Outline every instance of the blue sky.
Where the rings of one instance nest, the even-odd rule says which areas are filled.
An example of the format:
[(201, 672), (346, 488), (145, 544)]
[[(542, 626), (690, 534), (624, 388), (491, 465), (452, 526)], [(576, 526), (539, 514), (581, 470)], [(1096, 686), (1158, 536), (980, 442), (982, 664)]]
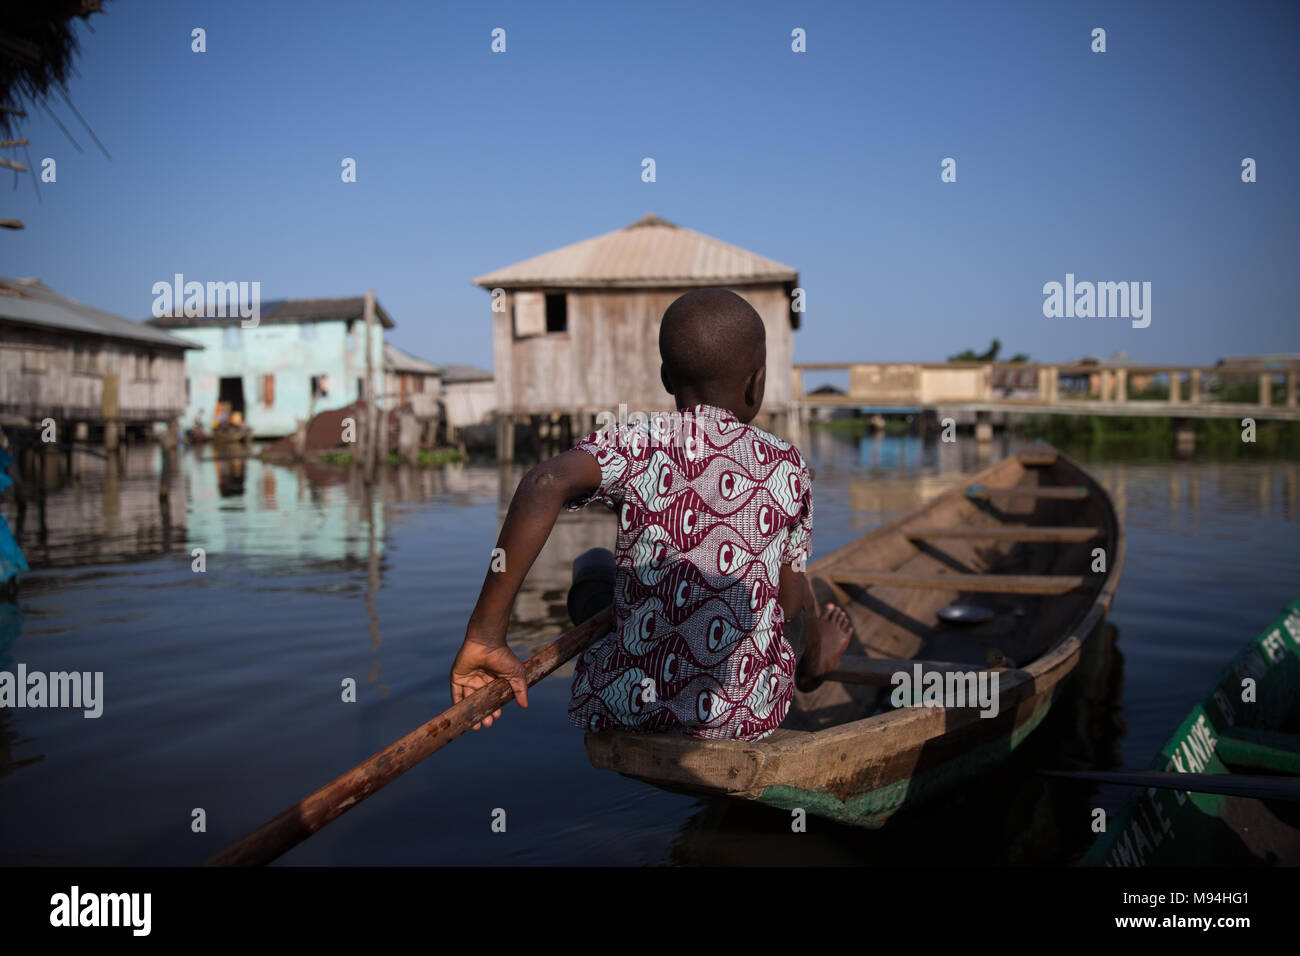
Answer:
[[(1006, 350), (1049, 362), (1123, 350), (1140, 362), (1210, 363), (1220, 356), (1298, 350), (1300, 3), (1113, 3), (595, 4), (182, 2), (116, 0), (85, 29), (71, 98), (113, 155), (105, 159), (61, 101), (51, 105), (86, 150), (80, 155), (42, 111), (28, 122), (32, 159), (56, 158), (58, 183), (1, 192), (0, 214), (25, 220), (25, 231), (0, 230), (0, 275), (40, 277), (59, 291), (133, 318), (149, 315), (152, 284), (181, 271), (188, 279), (261, 281), (263, 299), (354, 295), (371, 286), (397, 323), (389, 341), (434, 362), (491, 365), (490, 301), (473, 276), (630, 223), (648, 211), (799, 268), (809, 307), (795, 341), (797, 361), (937, 360), (998, 337)], [(1152, 325), (1141, 330), (1120, 319), (1045, 319), (1042, 286), (1070, 272), (1080, 280), (1152, 282)], [(1242, 157), (1258, 161), (1258, 183), (1241, 183)], [(492, 28), (507, 29), (507, 53), (490, 53)], [(358, 182), (340, 182), (342, 158), (358, 160)], [(957, 183), (939, 181), (942, 158), (957, 159)], [(790, 52), (792, 28), (806, 29), (808, 53)], [(191, 53), (191, 28), (206, 29), (207, 53)], [(1107, 30), (1107, 53), (1090, 52), (1092, 28)], [(644, 156), (657, 160), (657, 183), (640, 181)]]

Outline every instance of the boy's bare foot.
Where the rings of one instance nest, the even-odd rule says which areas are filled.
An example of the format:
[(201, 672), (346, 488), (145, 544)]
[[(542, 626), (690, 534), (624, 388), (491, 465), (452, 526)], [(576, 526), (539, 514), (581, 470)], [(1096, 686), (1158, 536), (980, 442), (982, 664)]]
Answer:
[(796, 685), (799, 690), (806, 692), (814, 690), (821, 684), (821, 676), (834, 670), (848, 645), (854, 629), (846, 612), (834, 604), (825, 604), (815, 625), (808, 629), (808, 640), (796, 678)]

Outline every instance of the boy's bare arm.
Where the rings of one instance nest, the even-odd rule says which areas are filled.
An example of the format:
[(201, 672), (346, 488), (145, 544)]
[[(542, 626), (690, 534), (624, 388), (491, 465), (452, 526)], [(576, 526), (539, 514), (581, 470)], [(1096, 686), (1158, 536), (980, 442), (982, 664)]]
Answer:
[[(523, 580), (544, 545), (565, 502), (592, 492), (601, 484), (601, 469), (589, 452), (574, 449), (534, 466), (522, 479), (512, 499), (496, 545), (504, 556), (504, 569), (488, 571), (477, 602), (467, 626), (465, 639), (451, 669), (451, 691), (455, 703), (500, 676), (509, 679), (519, 706), (527, 706), (527, 688), (523, 664), (506, 645), (506, 633), (513, 604)], [(499, 710), (482, 723), (488, 727), (501, 714)]]
[(795, 572), (790, 564), (782, 564), (779, 569), (778, 592), (777, 599), (787, 622), (793, 621), (805, 604), (805, 593), (808, 589), (805, 572)]
[(805, 654), (800, 666), (800, 673), (795, 676), (801, 690), (815, 690), (816, 682), (808, 676), (814, 658), (820, 656), (821, 640), (821, 622), (816, 598), (806, 573), (794, 571), (791, 565), (782, 565), (779, 570), (778, 599), (788, 623), (802, 610), (806, 612), (806, 627), (804, 640)]
[(515, 492), (497, 542), (505, 558), (505, 568), (499, 571), (488, 571), (467, 630), (467, 638), (486, 645), (504, 645), (512, 605), (525, 576), (544, 545), (565, 502), (593, 491), (601, 481), (600, 467), (590, 453), (574, 449), (539, 464), (526, 473)]

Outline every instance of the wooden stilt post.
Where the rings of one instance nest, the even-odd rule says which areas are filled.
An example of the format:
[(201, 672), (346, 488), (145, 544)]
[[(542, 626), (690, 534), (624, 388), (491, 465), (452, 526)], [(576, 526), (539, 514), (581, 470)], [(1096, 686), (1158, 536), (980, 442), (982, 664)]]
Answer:
[(168, 513), (169, 505), (169, 489), (174, 457), (174, 448), (164, 442), (161, 451), (161, 462), (158, 495), (161, 507), (164, 515)]
[[(89, 444), (90, 426), (88, 422), (77, 422), (74, 427), (73, 436), (76, 443)], [(71, 458), (70, 476), (75, 473), (77, 461), (74, 453)]]
[(70, 480), (73, 472), (73, 445), (75, 433), (75, 426), (70, 422), (65, 421), (60, 423), (60, 431), (61, 443), (64, 459), (64, 475), (66, 480)]
[(772, 414), (771, 430), (773, 434), (785, 441), (791, 441), (790, 424), (790, 414), (788, 409), (775, 411)]
[(377, 398), (374, 383), (373, 354), (373, 329), (375, 318), (375, 298), (373, 289), (368, 289), (365, 296), (364, 309), (366, 366), (366, 431), (365, 458), (363, 466), (363, 479), (369, 483), (374, 477), (377, 444)]
[(410, 465), (418, 465), (421, 427), (420, 423), (410, 409), (405, 409), (399, 415), (399, 456), (404, 462)]
[(513, 448), (512, 419), (504, 412), (498, 411), (495, 416), (496, 430), (496, 459), (499, 464), (504, 464), (513, 460)]

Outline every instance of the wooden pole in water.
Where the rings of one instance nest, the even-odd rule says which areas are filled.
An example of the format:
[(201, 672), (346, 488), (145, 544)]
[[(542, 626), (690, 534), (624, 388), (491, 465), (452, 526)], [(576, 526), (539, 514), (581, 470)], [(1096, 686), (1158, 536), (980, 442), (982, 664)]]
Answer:
[[(271, 862), (441, 748), (513, 699), (513, 693), (507, 680), (497, 679), (411, 732), (205, 861), (203, 866), (258, 866)], [(609, 629), (612, 611), (607, 608), (540, 650), (525, 662), (527, 684), (531, 687), (592, 644)]]
[(363, 470), (364, 480), (368, 483), (373, 479), (375, 464), (377, 410), (373, 371), (373, 328), (375, 317), (375, 298), (373, 288), (366, 291), (364, 306), (366, 366), (366, 443)]
[(1278, 800), (1300, 802), (1300, 780), (1287, 776), (1154, 771), (1059, 771), (1039, 770), (1042, 775), (1095, 783), (1207, 793), (1267, 800)]
[[(385, 391), (380, 395), (385, 401), (383, 408), (379, 412), (379, 426), (378, 430), (379, 444), (377, 459), (377, 463), (383, 463), (387, 461), (389, 450), (389, 419), (387, 414), (389, 394)], [(382, 384), (387, 377), (382, 366), (379, 372), (379, 379)]]

